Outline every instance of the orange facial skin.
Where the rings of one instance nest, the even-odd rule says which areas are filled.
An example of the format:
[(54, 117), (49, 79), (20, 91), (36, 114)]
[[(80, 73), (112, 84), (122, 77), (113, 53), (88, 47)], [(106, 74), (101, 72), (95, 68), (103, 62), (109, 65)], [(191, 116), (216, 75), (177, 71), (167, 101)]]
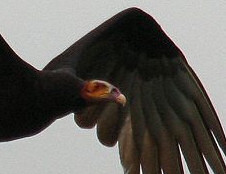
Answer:
[(126, 101), (126, 99), (124, 95), (119, 91), (119, 89), (107, 82), (99, 80), (89, 80), (91, 81), (86, 81), (84, 86), (82, 90), (81, 91), (81, 96), (86, 100), (90, 102), (101, 101), (102, 101), (106, 100), (111, 101), (125, 105)]

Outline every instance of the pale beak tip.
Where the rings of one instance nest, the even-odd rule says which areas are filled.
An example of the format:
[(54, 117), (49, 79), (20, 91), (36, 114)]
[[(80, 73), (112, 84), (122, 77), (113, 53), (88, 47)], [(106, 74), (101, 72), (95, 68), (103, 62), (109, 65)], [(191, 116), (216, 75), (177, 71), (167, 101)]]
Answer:
[(125, 106), (127, 101), (126, 102), (126, 97), (122, 94), (121, 94), (117, 97), (116, 101), (118, 101), (116, 102), (122, 104), (123, 108)]

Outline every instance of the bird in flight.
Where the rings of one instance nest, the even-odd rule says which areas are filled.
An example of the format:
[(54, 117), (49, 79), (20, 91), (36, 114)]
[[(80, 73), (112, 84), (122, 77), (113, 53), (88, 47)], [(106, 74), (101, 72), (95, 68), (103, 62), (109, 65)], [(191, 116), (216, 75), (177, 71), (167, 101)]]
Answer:
[(129, 8), (117, 14), (83, 37), (57, 57), (52, 60), (43, 70), (39, 71), (21, 59), (9, 46), (0, 35), (0, 141), (8, 141), (34, 135), (42, 131), (54, 121), (70, 113), (74, 113), (74, 117), (76, 124), (83, 128), (92, 128), (96, 125), (99, 142), (107, 146), (113, 146), (118, 142), (121, 163), (126, 174), (139, 174), (141, 167), (143, 174), (158, 174), (162, 171), (166, 174), (180, 174), (185, 173), (182, 166), (180, 148), (191, 174), (209, 174), (206, 160), (215, 174), (226, 174), (226, 168), (217, 144), (226, 155), (226, 139), (217, 115), (206, 92), (197, 76), (187, 62), (182, 52), (166, 34), (152, 17), (138, 8)]

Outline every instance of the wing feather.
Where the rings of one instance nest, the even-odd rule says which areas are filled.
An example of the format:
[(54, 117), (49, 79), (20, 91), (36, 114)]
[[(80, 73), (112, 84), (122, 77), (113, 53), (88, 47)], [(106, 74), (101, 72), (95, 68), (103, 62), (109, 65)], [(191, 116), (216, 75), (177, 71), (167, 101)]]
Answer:
[[(101, 114), (98, 120), (97, 125), (97, 132), (99, 140), (104, 144), (110, 146), (112, 146), (117, 142), (118, 136), (122, 127), (128, 111), (128, 106), (127, 106), (123, 109), (115, 104), (111, 103), (113, 104), (109, 104), (105, 107), (102, 107), (103, 112)], [(122, 90), (127, 97), (127, 98), (131, 98), (130, 97), (131, 88), (134, 76), (133, 74), (127, 71), (117, 71), (120, 72), (118, 76), (118, 80), (114, 79), (112, 79), (112, 83), (116, 85), (120, 85), (121, 87), (120, 89)], [(116, 111), (119, 114), (115, 114)]]
[(132, 89), (133, 93), (131, 97), (130, 104), (131, 119), (133, 134), (133, 136), (135, 144), (139, 153), (139, 155), (141, 155), (142, 151), (144, 136), (145, 130), (146, 129), (145, 120), (142, 108), (141, 100), (140, 81), (140, 80), (136, 72), (135, 77), (133, 83)]
[(136, 146), (134, 142), (132, 126), (131, 121), (131, 116), (129, 111), (128, 114), (127, 113), (126, 118), (124, 126), (122, 128), (121, 133), (118, 140), (119, 142), (119, 150), (121, 162), (123, 166), (124, 172), (126, 174), (140, 174), (140, 159)]
[(187, 72), (182, 72), (176, 75), (174, 79), (175, 79), (175, 84), (177, 85), (178, 89), (182, 91), (186, 96), (193, 99), (197, 107), (205, 122), (209, 128), (213, 133), (218, 141), (219, 144), (223, 150), (226, 155), (226, 148), (225, 137), (222, 126), (221, 126), (216, 112), (213, 107), (211, 102), (204, 89), (201, 83), (192, 70), (189, 66), (185, 64), (186, 68), (187, 68)]
[[(170, 124), (168, 124), (173, 132), (181, 147), (183, 153), (188, 164), (189, 170), (193, 173), (208, 173), (206, 166), (204, 164), (204, 160), (201, 152), (197, 146), (195, 139), (194, 132), (193, 134), (192, 129), (189, 124), (184, 120), (180, 118), (189, 111), (185, 110), (182, 109), (184, 108), (178, 107), (178, 104), (182, 105), (181, 104), (181, 98), (183, 98), (183, 94), (179, 95), (175, 94), (176, 93), (172, 90), (176, 90), (174, 85), (170, 79), (165, 79), (164, 81), (164, 85), (165, 97), (161, 100), (167, 100), (168, 104), (166, 105), (165, 103), (165, 106), (167, 106), (169, 112), (167, 113), (170, 115), (170, 119), (172, 119)], [(184, 111), (180, 113), (178, 113), (178, 109), (182, 111)], [(173, 103), (172, 104), (171, 100), (177, 102)], [(174, 104), (176, 103), (177, 105)]]
[[(101, 79), (106, 80), (118, 86), (128, 99), (128, 103), (124, 110), (119, 108), (113, 104), (109, 104), (94, 107), (78, 118), (83, 119), (83, 123), (76, 122), (84, 127), (93, 127), (97, 122), (98, 136), (103, 144), (110, 146), (114, 145), (118, 139), (121, 160), (125, 173), (134, 174), (140, 174), (140, 165), (144, 173), (149, 173), (160, 174), (162, 169), (166, 173), (179, 174), (183, 173), (179, 148), (180, 146), (183, 153), (190, 171), (194, 174), (209, 174), (204, 160), (204, 156), (215, 173), (226, 173), (225, 165), (216, 143), (217, 141), (225, 154), (226, 152), (226, 142), (224, 133), (216, 113), (206, 92), (198, 78), (188, 64), (183, 54), (165, 33), (153, 18), (139, 9), (135, 8), (130, 8), (116, 15), (89, 33), (47, 65), (46, 69), (71, 68), (76, 75), (84, 79)], [(213, 136), (213, 134), (216, 138), (216, 142)]]
[(144, 135), (142, 151), (140, 159), (141, 163), (142, 170), (143, 174), (148, 174), (150, 173), (159, 174), (161, 173), (161, 169), (159, 164), (158, 155), (158, 150), (156, 142), (152, 136), (150, 134), (147, 128), (145, 129)]
[[(191, 127), (196, 140), (198, 146), (205, 157), (212, 167), (213, 170), (217, 173), (221, 173), (225, 172), (224, 169), (224, 163), (221, 157), (217, 147), (214, 141), (212, 141), (213, 139), (212, 135), (209, 129), (207, 128), (203, 119), (199, 112), (197, 107), (193, 101), (181, 93), (176, 86), (172, 83), (170, 84), (172, 85), (167, 85), (167, 91), (169, 103), (173, 106), (174, 110), (177, 114), (181, 116), (180, 118), (187, 122)], [(174, 99), (176, 98), (177, 100)]]
[(120, 120), (123, 116), (121, 111), (120, 113), (119, 107), (117, 104), (113, 103), (109, 104), (104, 108), (104, 109), (102, 113), (103, 116), (98, 119), (97, 130), (98, 139), (99, 139), (101, 143), (108, 146), (112, 146), (116, 144), (118, 137), (119, 133), (120, 121)]
[(82, 128), (92, 128), (96, 125), (97, 121), (97, 120), (101, 114), (103, 106), (104, 105), (97, 105), (99, 106), (93, 105), (89, 106), (86, 109), (79, 112), (78, 112), (74, 118), (75, 121), (78, 126)]
[[(144, 83), (143, 86), (143, 94), (142, 96), (144, 97), (143, 101), (144, 108), (146, 113), (146, 117), (150, 132), (150, 134), (152, 133), (155, 137), (157, 141), (159, 149), (159, 158), (163, 171), (167, 173), (183, 173), (183, 172), (180, 155), (178, 145), (171, 131), (167, 126), (168, 122), (169, 121), (164, 119), (171, 119), (174, 121), (176, 121), (171, 118), (167, 118), (170, 116), (168, 112), (169, 111), (165, 111), (166, 107), (166, 103), (163, 104), (164, 101), (163, 92), (161, 85), (156, 82), (156, 80), (152, 80), (154, 81)], [(161, 107), (162, 103), (163, 105), (165, 106)], [(172, 123), (169, 124), (172, 125)], [(165, 114), (167, 115), (162, 115)]]

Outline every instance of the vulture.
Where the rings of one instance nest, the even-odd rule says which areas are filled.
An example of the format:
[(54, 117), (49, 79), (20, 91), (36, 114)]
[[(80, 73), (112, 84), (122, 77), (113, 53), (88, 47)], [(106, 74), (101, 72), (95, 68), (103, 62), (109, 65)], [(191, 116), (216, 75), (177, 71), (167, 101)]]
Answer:
[(40, 132), (57, 119), (61, 118), (69, 113), (73, 113), (76, 124), (82, 128), (92, 128), (96, 126), (98, 139), (104, 146), (113, 146), (118, 143), (121, 163), (125, 174), (139, 174), (141, 169), (143, 174), (184, 174), (181, 158), (182, 152), (191, 174), (208, 174), (207, 162), (215, 174), (226, 174), (225, 163), (220, 152), (220, 147), (226, 155), (226, 140), (222, 126), (207, 94), (200, 81), (186, 60), (184, 55), (171, 39), (164, 32), (156, 21), (149, 15), (140, 9), (133, 7), (120, 12), (83, 37), (55, 58), (42, 70), (38, 70), (21, 59), (9, 46), (1, 36), (0, 39), (0, 142), (7, 141), (34, 135)]

